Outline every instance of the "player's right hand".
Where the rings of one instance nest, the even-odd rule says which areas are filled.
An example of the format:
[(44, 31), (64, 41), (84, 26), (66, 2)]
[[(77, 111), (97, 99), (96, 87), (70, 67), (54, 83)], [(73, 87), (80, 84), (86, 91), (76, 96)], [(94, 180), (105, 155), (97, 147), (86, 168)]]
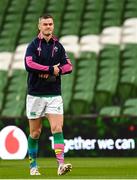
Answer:
[(44, 78), (47, 79), (49, 76), (49, 74), (40, 74), (38, 75), (40, 78)]

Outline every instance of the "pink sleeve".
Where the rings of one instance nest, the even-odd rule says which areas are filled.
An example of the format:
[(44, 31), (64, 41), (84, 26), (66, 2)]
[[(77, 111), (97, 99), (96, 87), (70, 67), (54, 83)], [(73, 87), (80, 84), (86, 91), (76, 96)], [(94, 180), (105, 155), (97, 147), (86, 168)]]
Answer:
[(68, 58), (67, 60), (67, 64), (64, 65), (60, 67), (61, 70), (61, 74), (66, 74), (72, 72), (72, 65), (70, 60)]
[(49, 66), (45, 66), (37, 63), (32, 60), (32, 56), (27, 56), (26, 59), (26, 65), (30, 68), (36, 70), (45, 71), (49, 71)]

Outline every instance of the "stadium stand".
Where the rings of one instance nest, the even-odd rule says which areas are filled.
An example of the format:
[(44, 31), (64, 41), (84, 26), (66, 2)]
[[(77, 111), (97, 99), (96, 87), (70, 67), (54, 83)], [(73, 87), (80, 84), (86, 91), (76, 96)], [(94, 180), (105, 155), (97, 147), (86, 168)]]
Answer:
[(64, 36), (60, 38), (60, 42), (64, 45), (65, 50), (68, 52), (70, 52), (74, 54), (74, 57), (78, 57), (79, 53), (79, 47), (78, 43), (79, 41), (79, 37), (76, 35), (66, 35), (68, 36)]
[[(7, 51), (14, 51), (15, 49), (16, 43), (18, 36), (19, 31), (20, 31), (22, 20), (27, 3), (27, 0), (21, 1), (15, 0), (11, 0), (9, 3), (7, 8), (5, 14), (3, 22), (3, 24), (0, 35), (0, 40), (1, 38), (0, 45), (0, 51), (4, 51), (4, 48)], [(22, 4), (21, 6), (19, 5)]]
[(102, 27), (104, 28), (112, 26), (118, 26), (122, 25), (123, 10), (124, 8), (125, 0), (116, 1), (114, 0), (107, 0), (104, 10), (103, 19)]
[(111, 106), (107, 107), (103, 107), (99, 113), (100, 116), (106, 116), (104, 117), (109, 116), (110, 117), (111, 116), (116, 117), (120, 117), (121, 113), (121, 108), (118, 106)]
[(137, 106), (137, 99), (135, 98), (133, 99), (127, 99), (124, 105), (123, 109), (123, 113), (124, 115), (137, 116), (137, 110), (136, 112)]
[(137, 94), (136, 92), (137, 82), (137, 65), (136, 67), (137, 61), (136, 63), (137, 55), (137, 45), (136, 45), (129, 44), (125, 46), (125, 48), (122, 53), (121, 58), (122, 56), (121, 69), (121, 73), (119, 85), (119, 97), (122, 102), (123, 102), (127, 99), (131, 97), (133, 97), (135, 98)]
[(0, 73), (0, 111), (1, 111), (3, 104), (4, 96), (4, 92), (6, 87), (7, 79), (7, 75), (8, 75), (7, 71), (1, 70)]
[(27, 45), (37, 33), (37, 21), (39, 16), (44, 12), (52, 14), (55, 20), (55, 33), (59, 38), (61, 42), (64, 46), (74, 66), (74, 70), (71, 76), (65, 75), (62, 79), (62, 87), (64, 103), (64, 109), (66, 114), (80, 115), (83, 114), (94, 114), (104, 116), (136, 115), (137, 97), (137, 44), (137, 0), (122, 0), (118, 1), (114, 0), (78, 0), (43, 0), (39, 1), (35, 0), (1, 0), (0, 3), (0, 101), (0, 117), (22, 117), (25, 113), (26, 77), (26, 73), (24, 69), (24, 64), (23, 60), (25, 50)]
[(104, 8), (105, 2), (106, 1), (102, 0), (101, 4), (99, 0), (94, 1), (92, 0), (87, 0), (85, 4), (85, 9), (83, 15), (81, 26), (80, 35), (81, 36), (92, 34), (98, 34), (101, 32), (102, 20), (103, 10)]
[(8, 6), (9, 0), (1, 0), (0, 3), (0, 29), (1, 29), (3, 24), (5, 15), (6, 9)]
[(79, 51), (82, 52), (88, 52), (86, 51), (92, 52), (96, 52), (94, 53), (98, 54), (101, 48), (101, 46), (99, 42), (99, 36), (97, 35), (85, 35), (80, 38), (80, 42), (79, 45), (80, 43), (80, 47)]
[(137, 9), (136, 5), (137, 1), (136, 0), (132, 0), (131, 2), (131, 0), (127, 0), (125, 3), (124, 17), (125, 19), (129, 18), (128, 19), (133, 17), (137, 17)]
[(43, 12), (45, 7), (44, 4), (46, 5), (46, 1), (44, 0), (43, 0), (40, 2), (39, 2), (36, 0), (31, 0), (33, 1), (28, 1), (28, 6), (26, 7), (26, 11), (23, 18), (23, 22), (21, 31), (19, 37), (19, 42), (17, 43), (21, 44), (29, 42), (32, 38), (34, 36), (37, 34), (37, 30), (36, 32), (37, 26), (38, 18), (42, 13)]
[(12, 54), (7, 52), (2, 52), (4, 53), (0, 53), (0, 113), (3, 107), (3, 105), (4, 99), (6, 94), (5, 93), (6, 87), (7, 89), (8, 77), (8, 73), (10, 72), (8, 72), (12, 57)]
[(65, 113), (69, 113), (70, 109), (70, 105), (72, 97), (73, 91), (73, 87), (75, 79), (76, 63), (74, 56), (75, 55), (71, 52), (69, 52), (67, 53), (70, 59), (72, 59), (72, 61), (71, 61), (73, 65), (73, 71), (71, 77), (70, 75), (66, 75), (62, 77), (62, 82), (63, 86), (62, 87), (62, 94), (64, 102), (64, 109)]
[(96, 54), (92, 52), (82, 52), (79, 57), (77, 61), (77, 62), (76, 81), (75, 81), (73, 97), (71, 103), (71, 114), (82, 114), (90, 112), (90, 108), (94, 95), (94, 89), (96, 80), (96, 76), (97, 64)]
[(6, 91), (7, 95), (5, 98), (4, 106), (2, 112), (2, 116), (7, 117), (9, 114), (10, 116), (11, 117), (20, 117), (22, 115), (25, 105), (24, 98), (25, 100), (26, 92), (25, 94), (26, 90), (26, 74), (24, 70), (13, 70), (11, 78), (9, 78), (9, 82), (8, 87), (5, 91)]
[(115, 95), (119, 77), (119, 64), (120, 50), (119, 46), (115, 45), (107, 46), (103, 49), (101, 50), (99, 58), (98, 69), (98, 78), (95, 92), (96, 92), (94, 100), (95, 101), (95, 105), (98, 111), (99, 110), (103, 107), (109, 105), (111, 106), (113, 103), (113, 96)]
[(61, 27), (62, 17), (63, 14), (66, 6), (65, 7), (66, 3), (66, 0), (60, 0), (60, 4), (58, 1), (54, 0), (50, 0), (49, 2), (48, 0), (48, 3), (45, 10), (47, 10), (45, 11), (53, 15), (54, 17), (55, 27), (56, 25), (55, 32), (56, 36), (59, 36)]
[(79, 1), (72, 0), (68, 0), (67, 3), (65, 10), (64, 16), (63, 18), (63, 22), (61, 28), (61, 32), (60, 36), (71, 35), (79, 35), (80, 28), (81, 24), (81, 19), (83, 12), (85, 1), (86, 0), (81, 0), (79, 4)]

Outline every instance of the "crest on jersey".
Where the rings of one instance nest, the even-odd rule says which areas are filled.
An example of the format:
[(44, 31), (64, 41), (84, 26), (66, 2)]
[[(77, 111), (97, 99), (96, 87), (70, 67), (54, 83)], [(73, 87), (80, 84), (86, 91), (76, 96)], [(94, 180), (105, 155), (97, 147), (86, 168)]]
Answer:
[(55, 53), (56, 52), (58, 51), (58, 47), (56, 45), (54, 48)]

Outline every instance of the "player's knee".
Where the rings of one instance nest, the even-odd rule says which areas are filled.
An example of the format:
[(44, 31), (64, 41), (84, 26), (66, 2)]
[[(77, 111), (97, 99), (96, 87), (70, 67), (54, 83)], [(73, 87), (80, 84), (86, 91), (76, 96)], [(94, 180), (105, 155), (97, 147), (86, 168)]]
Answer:
[(40, 130), (36, 130), (32, 132), (31, 133), (31, 137), (35, 139), (38, 139), (40, 137), (41, 131)]
[(51, 132), (53, 133), (62, 132), (62, 126), (56, 125), (52, 127), (51, 128)]

